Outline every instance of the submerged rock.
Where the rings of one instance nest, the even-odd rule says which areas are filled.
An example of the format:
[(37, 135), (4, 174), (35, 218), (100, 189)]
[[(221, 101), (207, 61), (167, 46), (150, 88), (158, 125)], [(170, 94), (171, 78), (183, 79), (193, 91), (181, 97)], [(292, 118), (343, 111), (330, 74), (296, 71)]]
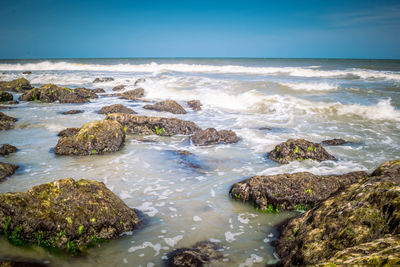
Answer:
[(201, 129), (194, 123), (189, 121), (180, 120), (175, 118), (151, 117), (143, 116), (137, 116), (130, 114), (115, 113), (113, 114), (109, 114), (106, 118), (106, 120), (113, 120), (118, 122), (126, 128), (126, 133), (130, 134), (143, 135), (154, 135), (156, 134), (168, 136), (175, 135), (189, 135)]
[(122, 90), (127, 86), (123, 85), (117, 85), (119, 86), (115, 86), (112, 90), (113, 91), (121, 91)]
[(75, 94), (83, 98), (94, 99), (98, 98), (98, 95), (92, 90), (85, 88), (76, 88), (73, 90), (74, 94)]
[(63, 130), (58, 133), (58, 136), (63, 137), (67, 137), (75, 135), (80, 131), (80, 128), (67, 128)]
[(121, 233), (133, 230), (141, 222), (135, 212), (100, 182), (87, 180), (75, 181), (72, 177), (36, 186), (26, 192), (0, 194), (0, 229), (12, 243), (22, 244), (26, 242), (49, 248), (57, 248), (72, 253), (84, 252), (91, 245), (99, 241), (117, 238)]
[(3, 144), (0, 148), (0, 155), (8, 155), (8, 154), (17, 152), (17, 148), (15, 146), (8, 144)]
[(287, 210), (302, 210), (309, 209), (338, 191), (360, 179), (368, 176), (367, 172), (355, 172), (339, 175), (317, 175), (307, 172), (300, 172), (298, 173), (273, 175), (269, 176), (256, 176), (234, 184), (230, 189), (230, 193), (233, 198), (251, 203), (262, 210), (272, 209)]
[(190, 152), (186, 150), (167, 150), (166, 152), (173, 155), (175, 159), (178, 163), (179, 164), (191, 169), (199, 173), (204, 173), (204, 171), (203, 171), (206, 167), (197, 157), (197, 156)]
[(340, 192), (333, 195), (303, 215), (291, 219), (280, 226), (281, 235), (276, 244), (276, 251), (281, 259), (280, 266), (313, 266), (321, 264), (328, 266), (335, 264), (344, 265), (348, 262), (349, 266), (353, 264), (368, 265), (374, 266), (380, 263), (398, 265), (400, 261), (399, 247), (400, 221), (400, 160), (395, 160), (383, 164), (369, 176), (349, 186)]
[(32, 72), (30, 71), (26, 71), (22, 72), (22, 74), (32, 74)]
[(5, 92), (0, 92), (0, 102), (14, 101), (13, 100), (13, 95), (11, 93)]
[[(7, 163), (0, 162), (0, 181), (1, 181), (5, 178), (9, 176), (13, 175), (18, 168), (18, 166), (16, 165), (11, 164)], [(2, 204), (0, 201), (0, 208)], [(1, 216), (1, 211), (0, 214)]]
[(50, 265), (42, 263), (32, 260), (14, 260), (4, 259), (0, 259), (0, 267), (43, 267), (50, 266)]
[(321, 142), (326, 145), (333, 146), (342, 145), (348, 143), (348, 142), (342, 139), (339, 139), (335, 138), (330, 140), (325, 140)]
[(27, 90), (29, 90), (33, 88), (28, 80), (24, 78), (20, 78), (15, 80), (9, 81), (0, 81), (0, 91), (6, 91), (23, 92)]
[(125, 99), (134, 100), (134, 101), (140, 98), (144, 97), (144, 89), (142, 88), (136, 88), (138, 89), (130, 90), (129, 90), (120, 94), (121, 98)]
[(199, 100), (191, 100), (186, 103), (195, 111), (197, 111), (201, 110), (201, 107), (202, 105)]
[(94, 79), (93, 83), (97, 83), (104, 82), (114, 81), (114, 78), (110, 77), (104, 77), (100, 78), (95, 78), (95, 81)]
[(335, 157), (331, 155), (319, 144), (315, 143), (302, 139), (290, 139), (285, 142), (278, 145), (273, 150), (268, 153), (268, 158), (281, 164), (286, 164), (291, 161), (298, 160), (302, 160), (309, 159), (319, 161), (331, 160), (335, 160)]
[(125, 106), (121, 104), (113, 104), (115, 105), (106, 106), (101, 108), (98, 112), (100, 114), (121, 113), (132, 114), (136, 114), (136, 112), (132, 109)]
[(96, 88), (92, 90), (93, 92), (97, 94), (100, 93), (105, 93), (106, 91), (104, 89), (100, 88)]
[(14, 118), (7, 115), (2, 112), (0, 112), (0, 130), (6, 130), (13, 129), (14, 127), (14, 125), (17, 120), (17, 119)]
[(165, 262), (168, 267), (194, 267), (209, 266), (210, 261), (218, 259), (222, 257), (221, 253), (217, 251), (219, 247), (214, 243), (206, 241), (196, 243), (193, 247), (189, 248), (180, 248), (173, 251), (167, 254), (167, 258), (168, 258)]
[(225, 130), (217, 131), (217, 130), (213, 128), (209, 128), (207, 129), (198, 131), (191, 136), (191, 138), (193, 142), (196, 146), (203, 146), (217, 144), (224, 144), (235, 143), (239, 140), (235, 132), (234, 132), (230, 130)]
[(175, 114), (186, 114), (186, 112), (181, 105), (180, 105), (176, 102), (172, 100), (166, 100), (164, 101), (158, 102), (152, 105), (147, 105), (143, 106), (143, 108), (152, 110), (169, 112)]
[(62, 112), (63, 115), (70, 115), (82, 113), (85, 111), (81, 110), (70, 110), (68, 111)]
[(136, 86), (140, 83), (142, 83), (146, 81), (146, 79), (144, 78), (140, 78), (138, 79), (134, 82), (134, 86)]
[(119, 150), (123, 143), (125, 138), (125, 132), (121, 124), (115, 121), (108, 120), (106, 121), (96, 121), (87, 123), (81, 127), (79, 131), (75, 135), (71, 135), (66, 137), (60, 137), (57, 144), (54, 149), (54, 152), (59, 155), (83, 155), (102, 154), (106, 152), (114, 152)]
[(53, 84), (46, 84), (39, 88), (35, 88), (25, 93), (19, 97), (19, 100), (24, 101), (35, 101), (50, 102), (54, 102), (58, 101), (61, 103), (85, 103), (89, 102), (88, 97), (81, 96), (83, 91), (82, 88), (78, 88), (77, 93), (76, 91), (65, 87), (59, 87)]

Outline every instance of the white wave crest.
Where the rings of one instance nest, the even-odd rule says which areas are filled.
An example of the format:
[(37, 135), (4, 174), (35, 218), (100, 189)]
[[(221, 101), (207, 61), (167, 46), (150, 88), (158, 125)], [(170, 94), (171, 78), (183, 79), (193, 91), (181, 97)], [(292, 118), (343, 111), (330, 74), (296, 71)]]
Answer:
[(338, 89), (338, 86), (332, 84), (326, 83), (279, 83), (282, 85), (290, 88), (294, 90), (307, 91), (330, 91)]

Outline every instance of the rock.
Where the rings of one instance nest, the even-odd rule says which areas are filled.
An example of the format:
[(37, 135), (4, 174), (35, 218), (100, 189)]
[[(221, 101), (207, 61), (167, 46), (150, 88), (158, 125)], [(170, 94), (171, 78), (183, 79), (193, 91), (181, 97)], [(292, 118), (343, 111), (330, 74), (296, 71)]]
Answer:
[(160, 111), (164, 111), (169, 112), (175, 114), (186, 114), (186, 111), (176, 102), (172, 100), (167, 100), (159, 102), (158, 102), (155, 104), (151, 105), (147, 105), (143, 106), (143, 108), (153, 110)]
[(0, 92), (0, 102), (14, 101), (13, 100), (13, 95), (11, 93), (5, 92)]
[(61, 137), (67, 137), (75, 135), (80, 131), (80, 128), (67, 128), (63, 130), (58, 133), (58, 136)]
[(96, 88), (92, 90), (93, 92), (97, 94), (100, 93), (105, 93), (106, 91), (104, 89), (100, 88)]
[(71, 110), (63, 112), (60, 114), (66, 115), (70, 115), (82, 113), (85, 111), (82, 110)]
[(167, 259), (164, 263), (169, 267), (194, 267), (209, 266), (210, 261), (218, 259), (222, 257), (221, 253), (217, 251), (218, 247), (215, 243), (204, 241), (202, 242), (196, 243), (193, 247), (189, 248), (180, 248), (173, 251), (167, 254)]
[(24, 78), (20, 78), (12, 81), (0, 81), (0, 91), (6, 91), (23, 92), (27, 90), (29, 90), (33, 88), (28, 80)]
[(134, 86), (136, 86), (140, 83), (142, 83), (146, 81), (146, 79), (144, 78), (140, 78), (138, 79), (134, 82)]
[(207, 129), (198, 131), (191, 136), (191, 138), (193, 142), (196, 146), (203, 146), (223, 143), (224, 144), (235, 143), (239, 140), (235, 132), (234, 132), (230, 130), (225, 130), (217, 131), (217, 130), (213, 128), (209, 128)]
[(8, 155), (8, 154), (17, 152), (17, 148), (16, 147), (9, 144), (3, 144), (0, 148), (0, 155)]
[(199, 100), (191, 100), (186, 103), (194, 110), (197, 111), (201, 110), (201, 105), (202, 105)]
[(122, 90), (127, 86), (123, 85), (117, 85), (119, 86), (115, 86), (112, 90), (113, 91), (121, 91)]
[(273, 175), (269, 176), (256, 176), (234, 184), (230, 189), (230, 193), (233, 198), (251, 203), (261, 210), (278, 210), (304, 210), (309, 209), (338, 191), (364, 177), (369, 175), (365, 172), (355, 172), (339, 175), (317, 175), (307, 172), (300, 172), (298, 173)]
[(106, 121), (96, 121), (87, 123), (80, 128), (79, 132), (74, 135), (65, 137), (60, 137), (54, 151), (58, 155), (83, 155), (102, 154), (108, 152), (114, 152), (120, 149), (125, 139), (125, 132), (121, 124), (115, 121), (108, 120)]
[(76, 88), (73, 90), (74, 94), (75, 94), (83, 98), (91, 99), (95, 99), (98, 98), (98, 95), (92, 90), (84, 88)]
[(134, 100), (134, 101), (138, 99), (138, 98), (142, 98), (144, 95), (144, 89), (142, 88), (136, 88), (138, 89), (130, 90), (129, 90), (120, 94), (121, 98), (125, 99)]
[(298, 139), (296, 140), (290, 139), (285, 142), (278, 145), (273, 150), (268, 153), (268, 158), (281, 164), (286, 164), (291, 161), (298, 160), (302, 160), (309, 159), (319, 161), (331, 160), (335, 160), (335, 157), (331, 155), (319, 144), (314, 143), (307, 141), (303, 139)]
[(348, 143), (348, 142), (342, 139), (338, 139), (335, 138), (330, 140), (325, 140), (321, 142), (326, 145), (333, 146), (342, 145)]
[(391, 254), (390, 252), (399, 251), (400, 217), (400, 159), (382, 164), (372, 175), (354, 183), (338, 193), (333, 195), (301, 216), (295, 217), (280, 225), (281, 236), (275, 243), (277, 252), (281, 260), (280, 266), (314, 266), (322, 264), (332, 267), (332, 263), (339, 262), (361, 263), (367, 261), (369, 266), (374, 266), (380, 262), (386, 263), (391, 262), (400, 263), (400, 253)]
[(78, 90), (76, 94), (75, 91), (65, 87), (59, 87), (53, 84), (47, 84), (39, 88), (35, 88), (25, 93), (19, 97), (19, 100), (24, 101), (37, 101), (39, 100), (43, 102), (54, 102), (58, 101), (61, 103), (86, 103), (90, 101), (87, 98), (80, 95), (82, 91)]
[(189, 168), (199, 173), (204, 173), (203, 169), (205, 168), (204, 164), (192, 153), (186, 150), (168, 150), (166, 151), (168, 154), (172, 154), (178, 163), (178, 164), (182, 165), (187, 168)]
[(95, 78), (95, 81), (94, 79), (93, 83), (97, 83), (104, 82), (114, 81), (114, 78), (110, 77), (104, 77), (100, 78)]
[(50, 266), (50, 265), (38, 262), (37, 262), (34, 260), (20, 260), (22, 259), (14, 260), (4, 259), (0, 259), (0, 267), (43, 267)]
[(32, 72), (30, 71), (26, 71), (22, 72), (22, 74), (32, 74)]
[(17, 119), (14, 118), (7, 115), (2, 112), (0, 112), (0, 130), (6, 130), (13, 129), (14, 127), (14, 125), (17, 120)]
[(121, 104), (113, 104), (115, 105), (106, 106), (101, 108), (98, 112), (100, 114), (121, 113), (132, 114), (136, 114), (136, 112), (132, 109), (125, 106)]
[[(0, 162), (0, 181), (1, 181), (5, 178), (9, 176), (13, 175), (18, 168), (18, 166), (11, 164)], [(1, 201), (0, 203), (0, 207), (2, 205)], [(0, 214), (1, 216), (1, 211)]]
[(11, 100), (13, 101), (9, 101), (1, 103), (0, 104), (12, 105), (19, 104), (19, 102), (15, 100)]
[(195, 123), (188, 121), (181, 120), (174, 118), (152, 117), (142, 116), (136, 116), (132, 114), (124, 114), (120, 113), (116, 114), (114, 113), (107, 116), (105, 120), (113, 120), (118, 122), (126, 128), (126, 133), (140, 135), (156, 135), (158, 130), (160, 136), (161, 135), (169, 136), (174, 135), (189, 135), (195, 132), (201, 130)]
[(75, 181), (72, 177), (36, 186), (25, 192), (0, 194), (0, 230), (14, 244), (32, 243), (47, 248), (57, 248), (74, 254), (84, 252), (89, 247), (99, 241), (116, 238), (124, 232), (131, 231), (141, 222), (135, 212), (100, 182), (87, 180)]

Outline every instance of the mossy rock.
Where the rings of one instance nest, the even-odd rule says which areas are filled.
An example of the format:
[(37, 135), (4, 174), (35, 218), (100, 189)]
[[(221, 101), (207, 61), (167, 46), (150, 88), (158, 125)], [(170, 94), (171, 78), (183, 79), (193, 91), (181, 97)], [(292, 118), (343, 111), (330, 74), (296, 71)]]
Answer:
[(106, 106), (102, 107), (98, 112), (100, 114), (121, 113), (132, 114), (136, 114), (136, 112), (132, 109), (125, 106), (121, 104), (113, 104), (115, 105)]
[(23, 92), (29, 90), (33, 88), (28, 80), (24, 78), (20, 78), (10, 81), (0, 81), (0, 91), (6, 91)]
[(99, 97), (98, 96), (93, 90), (85, 88), (76, 88), (73, 90), (74, 94), (75, 94), (83, 98), (91, 99), (95, 99)]
[[(282, 260), (280, 265), (289, 266), (312, 266), (320, 264), (338, 261), (346, 261), (346, 255), (352, 257), (353, 249), (357, 248), (358, 258), (368, 259), (369, 255), (380, 255), (384, 254), (388, 246), (381, 247), (375, 244), (382, 244), (386, 241), (396, 246), (400, 232), (400, 176), (398, 166), (392, 163), (399, 161), (392, 161), (383, 163), (372, 175), (352, 184), (345, 189), (325, 200), (301, 216), (296, 217), (281, 225), (280, 228), (281, 234), (279, 239), (276, 243), (276, 251)], [(393, 261), (398, 262), (399, 254), (395, 252)], [(382, 238), (387, 240), (382, 242)]]
[(76, 135), (80, 130), (80, 128), (77, 128), (73, 127), (71, 128), (67, 128), (59, 132), (58, 135), (60, 137), (67, 137)]
[(239, 141), (239, 140), (235, 132), (230, 130), (223, 130), (217, 131), (217, 130), (213, 128), (209, 128), (205, 130), (200, 130), (194, 133), (191, 137), (192, 142), (197, 146), (204, 146), (218, 144), (226, 144), (235, 143)]
[(161, 101), (156, 103), (152, 105), (147, 105), (143, 106), (143, 108), (152, 110), (169, 112), (175, 114), (184, 114), (188, 113), (183, 109), (183, 107), (173, 100), (164, 100), (166, 101)]
[(293, 140), (295, 139), (290, 139), (278, 145), (271, 151), (267, 154), (268, 158), (272, 160), (281, 164), (287, 164), (292, 161), (309, 159), (319, 161), (319, 162), (327, 160), (335, 160), (335, 157), (331, 155), (319, 144), (302, 139)]
[(0, 148), (0, 155), (4, 155), (3, 156), (13, 153), (17, 152), (17, 148), (15, 146), (8, 144), (3, 144)]
[(102, 154), (108, 152), (114, 152), (120, 149), (125, 139), (125, 132), (121, 124), (115, 121), (109, 120), (104, 121), (95, 121), (83, 125), (77, 133), (66, 137), (60, 137), (58, 142), (54, 150), (55, 153), (59, 155), (85, 155)]
[(140, 222), (135, 212), (100, 182), (87, 180), (75, 181), (72, 177), (36, 186), (26, 192), (0, 194), (0, 232), (5, 234), (10, 241), (15, 244), (22, 244), (27, 243), (36, 244), (43, 247), (60, 249), (74, 254), (82, 252), (95, 243), (100, 241), (119, 237), (121, 233), (135, 229)]
[(235, 199), (250, 203), (262, 210), (267, 210), (270, 205), (281, 210), (306, 210), (316, 205), (338, 191), (355, 182), (368, 176), (367, 172), (355, 172), (339, 175), (317, 175), (307, 172), (300, 172), (289, 174), (280, 174), (268, 176), (256, 176), (234, 184), (230, 190), (231, 196)]
[[(58, 101), (61, 103), (85, 103), (89, 102), (89, 98), (93, 98), (92, 93), (84, 92), (84, 91), (89, 89), (81, 88), (77, 88), (76, 91), (69, 88), (64, 87), (60, 87), (56, 85), (52, 84), (46, 84), (39, 88), (35, 88), (31, 90), (26, 92), (18, 98), (22, 101), (33, 101), (50, 102), (54, 102)], [(93, 94), (97, 96), (94, 92)]]
[(1, 181), (5, 178), (9, 176), (13, 175), (18, 168), (18, 166), (13, 164), (6, 163), (0, 162), (0, 181)]
[(9, 130), (14, 128), (14, 125), (17, 120), (16, 118), (11, 117), (7, 115), (2, 112), (0, 112), (0, 131), (3, 130)]
[(201, 102), (198, 100), (189, 100), (191, 101), (187, 101), (187, 103), (194, 111), (198, 111), (201, 110), (201, 106), (202, 106)]
[(126, 91), (120, 94), (121, 98), (123, 99), (127, 99), (135, 101), (144, 96), (144, 92), (145, 93), (143, 88), (136, 88), (138, 89), (130, 90)]
[(222, 258), (222, 254), (218, 251), (219, 247), (217, 244), (206, 241), (196, 243), (193, 247), (187, 248), (180, 248), (168, 253), (167, 258), (168, 258), (165, 262), (166, 266), (171, 267), (183, 267), (181, 266), (190, 267), (194, 267), (209, 266), (210, 262), (218, 259)]
[(0, 92), (0, 102), (5, 102), (12, 101), (13, 99), (13, 95), (11, 93), (5, 92)]

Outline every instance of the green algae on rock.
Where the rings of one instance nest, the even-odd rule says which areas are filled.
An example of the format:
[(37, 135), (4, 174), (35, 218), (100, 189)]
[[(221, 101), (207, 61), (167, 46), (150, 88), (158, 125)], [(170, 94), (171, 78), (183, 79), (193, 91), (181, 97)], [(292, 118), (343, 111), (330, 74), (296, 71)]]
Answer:
[(14, 128), (14, 125), (17, 120), (16, 118), (11, 117), (7, 115), (2, 112), (0, 112), (0, 131), (3, 130), (9, 130)]
[(346, 186), (368, 176), (367, 172), (355, 172), (339, 175), (317, 175), (307, 172), (300, 172), (298, 173), (273, 175), (269, 176), (255, 176), (240, 182), (236, 183), (231, 187), (230, 192), (231, 196), (236, 199), (252, 203), (258, 208), (265, 211), (271, 205), (276, 208), (277, 207), (281, 210), (302, 210), (307, 207), (315, 206), (319, 202), (324, 200)]
[(194, 133), (191, 137), (192, 142), (197, 146), (204, 146), (216, 144), (226, 144), (235, 143), (239, 141), (238, 137), (237, 137), (236, 133), (230, 130), (223, 130), (217, 131), (217, 130), (213, 128), (209, 128), (205, 130), (200, 130)]
[(118, 122), (125, 127), (127, 134), (146, 135), (153, 135), (157, 134), (157, 129), (164, 129), (163, 135), (167, 136), (174, 135), (188, 135), (192, 134), (197, 131), (202, 130), (195, 123), (188, 121), (181, 120), (174, 118), (152, 117), (142, 116), (138, 116), (131, 114), (114, 113), (108, 115), (105, 120), (113, 120)]
[(27, 90), (29, 90), (33, 88), (28, 80), (24, 78), (21, 78), (10, 81), (0, 81), (0, 91), (6, 91), (23, 92)]
[(302, 139), (290, 139), (278, 145), (271, 151), (267, 154), (268, 158), (281, 164), (287, 164), (291, 161), (309, 159), (319, 161), (331, 160), (335, 160), (335, 157), (331, 155), (319, 144), (315, 143)]
[(13, 164), (6, 163), (0, 162), (0, 181), (1, 181), (5, 178), (9, 176), (13, 175), (18, 168), (18, 166)]
[(133, 230), (141, 222), (136, 213), (114, 194), (101, 182), (86, 180), (75, 181), (72, 177), (36, 186), (25, 192), (0, 194), (0, 230), (11, 242), (19, 244), (27, 243), (36, 244), (43, 247), (60, 249), (74, 254), (85, 251), (89, 247), (98, 241), (111, 239), (119, 237), (121, 233)]
[(46, 84), (39, 88), (35, 88), (26, 92), (18, 98), (22, 101), (35, 101), (50, 102), (54, 102), (58, 101), (61, 103), (85, 103), (89, 102), (88, 98), (95, 98), (89, 92), (85, 92), (89, 89), (82, 88), (78, 88), (74, 90), (64, 87), (60, 87), (56, 85), (52, 84)]
[(73, 134), (76, 131), (74, 130), (71, 135), (64, 137), (60, 137), (57, 144), (54, 149), (54, 152), (59, 155), (83, 155), (102, 154), (108, 152), (114, 152), (119, 150), (125, 139), (125, 132), (121, 124), (115, 121), (109, 120), (104, 121), (95, 121), (84, 124), (77, 133)]
[(400, 169), (398, 165), (399, 160), (384, 163), (374, 171), (372, 175), (364, 178), (322, 202), (314, 208), (302, 215), (289, 220), (280, 226), (281, 235), (276, 244), (276, 251), (281, 259), (280, 266), (305, 266), (322, 264), (327, 266), (344, 265), (344, 262), (390, 262), (400, 264), (399, 242), (400, 228)]

